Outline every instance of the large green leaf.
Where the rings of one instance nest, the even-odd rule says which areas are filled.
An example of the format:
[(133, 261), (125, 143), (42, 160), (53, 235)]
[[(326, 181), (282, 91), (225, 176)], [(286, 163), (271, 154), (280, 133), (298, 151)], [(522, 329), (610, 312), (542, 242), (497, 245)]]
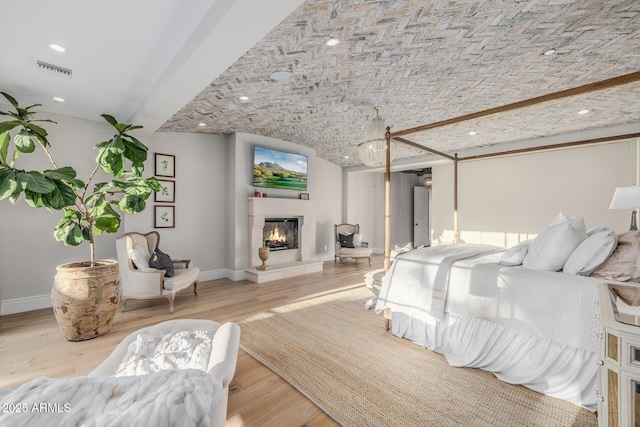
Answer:
[(43, 176), (40, 172), (34, 171), (27, 172), (29, 173), (19, 172), (20, 177), (19, 180), (23, 177), (26, 179), (26, 185), (25, 189), (34, 192), (41, 194), (47, 194), (55, 190), (56, 188), (52, 181)]
[(14, 98), (10, 95), (4, 92), (0, 92), (11, 104), (14, 108), (18, 108), (19, 105), (15, 98)]
[(70, 221), (66, 218), (61, 219), (57, 225), (54, 229), (54, 238), (58, 241), (63, 242), (67, 246), (77, 246), (81, 244), (84, 239), (83, 232), (83, 228), (79, 224)]
[(97, 203), (92, 212), (92, 213), (95, 218), (94, 228), (104, 232), (113, 233), (117, 232), (120, 226), (121, 219), (119, 214), (113, 209), (109, 203), (108, 203), (103, 199)]
[(0, 133), (3, 133), (23, 124), (23, 122), (16, 120), (14, 121), (8, 121), (0, 123)]
[(7, 165), (7, 160), (8, 150), (10, 143), (10, 135), (8, 131), (0, 134), (0, 165)]
[(50, 179), (55, 180), (60, 180), (68, 182), (71, 185), (77, 188), (81, 188), (85, 186), (84, 182), (78, 179), (75, 179), (76, 175), (76, 171), (70, 167), (62, 167), (57, 169), (51, 170), (46, 170), (43, 172), (44, 176)]
[(17, 190), (18, 186), (17, 182), (15, 178), (15, 173), (13, 170), (5, 168), (0, 168), (0, 200), (4, 199), (12, 195)]
[(50, 144), (48, 143), (47, 136), (48, 135), (47, 131), (39, 126), (34, 124), (35, 123), (28, 123), (26, 126), (31, 132), (38, 136), (45, 146), (49, 146)]
[(55, 189), (49, 193), (42, 196), (42, 201), (45, 207), (56, 210), (59, 210), (67, 206), (71, 206), (75, 204), (77, 197), (72, 187), (60, 180), (53, 180), (51, 181), (54, 185)]
[(24, 195), (25, 193), (25, 202), (30, 206), (35, 208), (39, 208), (44, 206), (42, 199), (41, 194), (29, 191), (30, 190), (25, 190)]
[(124, 163), (122, 155), (120, 153), (116, 153), (108, 149), (101, 149), (99, 154), (96, 160), (104, 172), (113, 174), (116, 177), (121, 177), (124, 171)]
[(112, 116), (107, 114), (101, 114), (101, 118), (102, 117), (109, 123), (113, 126), (114, 126), (115, 128), (118, 123), (116, 119)]
[(118, 204), (119, 208), (124, 212), (128, 213), (133, 214), (141, 212), (145, 209), (146, 205), (146, 198), (138, 195), (130, 194), (125, 194), (121, 199)]
[(27, 153), (32, 153), (35, 149), (35, 144), (32, 139), (27, 130), (23, 129), (19, 133), (15, 135), (14, 140), (16, 147), (20, 152)]

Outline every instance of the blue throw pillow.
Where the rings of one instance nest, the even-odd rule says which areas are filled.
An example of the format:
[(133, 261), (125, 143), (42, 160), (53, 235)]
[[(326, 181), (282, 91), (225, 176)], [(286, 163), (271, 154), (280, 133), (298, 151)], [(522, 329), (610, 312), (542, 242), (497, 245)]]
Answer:
[(153, 268), (165, 270), (165, 277), (174, 277), (174, 268), (173, 263), (170, 256), (156, 248), (150, 258), (149, 262), (149, 266)]

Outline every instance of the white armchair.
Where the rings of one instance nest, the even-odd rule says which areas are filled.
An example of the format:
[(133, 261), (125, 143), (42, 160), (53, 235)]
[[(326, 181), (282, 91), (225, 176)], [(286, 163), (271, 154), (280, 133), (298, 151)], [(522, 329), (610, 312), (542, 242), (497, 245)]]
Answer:
[(359, 224), (348, 224), (344, 223), (342, 224), (334, 225), (335, 231), (335, 257), (334, 262), (339, 258), (341, 266), (344, 258), (350, 258), (355, 259), (357, 265), (358, 259), (367, 258), (370, 266), (371, 264), (371, 250), (368, 246), (368, 242), (362, 241), (362, 237), (359, 233)]
[(116, 240), (116, 249), (120, 272), (122, 288), (123, 311), (125, 308), (127, 299), (147, 299), (159, 297), (168, 298), (170, 306), (170, 313), (174, 313), (174, 304), (175, 294), (193, 284), (194, 294), (197, 295), (197, 287), (199, 272), (199, 268), (189, 267), (190, 260), (173, 260), (174, 273), (173, 277), (165, 277), (166, 270), (148, 267), (149, 259), (159, 245), (160, 236), (157, 232), (153, 231), (145, 234), (134, 232), (124, 234)]

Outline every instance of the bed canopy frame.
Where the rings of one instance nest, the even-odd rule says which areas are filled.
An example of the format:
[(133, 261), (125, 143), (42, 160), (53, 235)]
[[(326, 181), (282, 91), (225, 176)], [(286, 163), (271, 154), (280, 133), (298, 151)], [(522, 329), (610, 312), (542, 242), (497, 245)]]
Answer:
[(386, 127), (385, 201), (384, 272), (388, 271), (390, 264), (390, 188), (391, 140), (425, 151), (452, 161), (454, 166), (454, 178), (453, 201), (454, 215), (453, 219), (454, 231), (454, 243), (458, 243), (459, 239), (458, 218), (458, 162), (465, 161), (519, 154), (585, 145), (596, 144), (632, 138), (640, 138), (640, 132), (554, 144), (488, 153), (463, 157), (458, 157), (457, 153), (452, 156), (446, 153), (435, 150), (405, 138), (405, 136), (432, 129), (483, 117), (489, 116), (546, 102), (588, 93), (640, 81), (640, 71), (628, 74), (525, 100), (441, 121), (394, 132), (390, 131), (390, 126)]

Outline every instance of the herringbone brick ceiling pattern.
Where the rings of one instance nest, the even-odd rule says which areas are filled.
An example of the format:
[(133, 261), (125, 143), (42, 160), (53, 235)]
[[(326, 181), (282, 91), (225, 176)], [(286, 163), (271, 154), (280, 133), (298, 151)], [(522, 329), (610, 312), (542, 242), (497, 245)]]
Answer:
[[(343, 167), (360, 164), (356, 146), (364, 139), (376, 106), (380, 106), (385, 123), (397, 131), (456, 117), (640, 71), (640, 1), (634, 0), (428, 0), (420, 1), (400, 0), (308, 0), (162, 126), (161, 131), (216, 133), (245, 132), (281, 139), (316, 149), (318, 156)], [(631, 84), (563, 99), (411, 135), (409, 139), (447, 153), (479, 147), (577, 131), (640, 122), (640, 83)], [(269, 75), (282, 69), (293, 73), (289, 80), (273, 81)], [(330, 48), (323, 43), (331, 36), (341, 39), (338, 45)], [(407, 157), (421, 154), (415, 149), (405, 149), (402, 155)], [(552, 47), (556, 54), (543, 55)], [(589, 114), (575, 114), (589, 108)]]

